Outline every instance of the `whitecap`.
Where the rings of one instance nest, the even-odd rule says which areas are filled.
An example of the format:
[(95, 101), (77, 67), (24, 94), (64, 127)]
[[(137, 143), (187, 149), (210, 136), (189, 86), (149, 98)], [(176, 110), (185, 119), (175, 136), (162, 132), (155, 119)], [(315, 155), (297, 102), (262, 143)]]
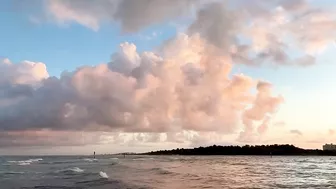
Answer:
[(84, 170), (77, 167), (74, 167), (66, 169), (56, 171), (56, 173), (58, 173), (71, 174), (71, 175), (75, 173), (80, 173), (84, 172)]
[(84, 161), (95, 162), (99, 160), (94, 158), (94, 159), (89, 158), (85, 158)]
[(30, 161), (35, 162), (42, 161), (44, 159), (40, 158), (35, 158), (37, 159), (29, 159)]
[(109, 178), (109, 176), (104, 172), (100, 171), (99, 174), (102, 178)]
[(38, 158), (36, 159), (30, 159), (26, 160), (14, 161), (6, 161), (9, 163), (14, 163), (20, 165), (30, 165), (31, 163), (38, 162), (44, 160), (42, 158)]
[(77, 167), (72, 167), (74, 168), (71, 168), (68, 170), (79, 173), (84, 172), (84, 170)]
[(21, 162), (17, 164), (21, 166), (27, 165), (30, 165), (32, 163), (28, 162)]

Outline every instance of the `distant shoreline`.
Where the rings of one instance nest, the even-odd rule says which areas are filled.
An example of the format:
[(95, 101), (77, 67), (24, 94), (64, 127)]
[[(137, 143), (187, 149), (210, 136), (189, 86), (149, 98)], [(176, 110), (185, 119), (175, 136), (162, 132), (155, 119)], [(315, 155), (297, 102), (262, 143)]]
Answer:
[(336, 156), (336, 151), (330, 151), (315, 149), (304, 149), (296, 147), (293, 145), (285, 144), (287, 145), (279, 145), (275, 144), (273, 145), (259, 145), (253, 146), (249, 145), (241, 146), (220, 146), (216, 145), (204, 147), (192, 148), (187, 149), (181, 148), (170, 150), (166, 150), (154, 151), (143, 153), (137, 155), (180, 155), (191, 156), (195, 155), (204, 156), (223, 155), (242, 156)]
[[(140, 153), (129, 152), (112, 154), (96, 154), (96, 157), (109, 156), (118, 156), (123, 157), (132, 156), (150, 155), (159, 156), (163, 155), (170, 156), (227, 156), (336, 156), (336, 151), (332, 151), (316, 149), (307, 149), (299, 148), (289, 144), (283, 145), (274, 144), (272, 145), (262, 145), (228, 146), (224, 146), (214, 145), (205, 147), (189, 148), (180, 148), (169, 150), (163, 150)], [(49, 154), (23, 155), (16, 155), (0, 154), (0, 157), (63, 157), (74, 156), (82, 157), (93, 158), (93, 155), (87, 154), (80, 154), (76, 155), (72, 154), (62, 154), (56, 155)]]

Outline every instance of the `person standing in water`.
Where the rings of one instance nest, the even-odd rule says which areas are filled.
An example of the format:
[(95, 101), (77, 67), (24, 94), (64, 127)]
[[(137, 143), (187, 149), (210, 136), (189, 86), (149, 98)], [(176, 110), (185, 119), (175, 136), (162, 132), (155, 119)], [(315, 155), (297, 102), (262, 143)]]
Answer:
[(95, 150), (94, 153), (94, 157), (93, 157), (95, 160)]

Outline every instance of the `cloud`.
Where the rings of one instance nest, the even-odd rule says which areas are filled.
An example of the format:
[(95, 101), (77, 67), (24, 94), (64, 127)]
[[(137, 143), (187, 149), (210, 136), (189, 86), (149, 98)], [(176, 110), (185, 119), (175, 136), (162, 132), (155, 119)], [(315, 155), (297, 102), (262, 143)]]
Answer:
[[(299, 65), (304, 66), (314, 64), (316, 55), (322, 52), (325, 48), (334, 43), (336, 24), (335, 20), (336, 16), (333, 11), (315, 7), (307, 3), (307, 1), (289, 1), (285, 0), (268, 2), (259, 0), (243, 1), (228, 1), (212, 3), (200, 9), (197, 14), (196, 19), (189, 27), (189, 32), (199, 34), (217, 48), (220, 53), (231, 53), (235, 62), (250, 65), (259, 65), (265, 63), (279, 65)], [(234, 9), (230, 8), (229, 4), (235, 4)], [(320, 28), (321, 30), (313, 30), (310, 28)], [(293, 52), (298, 55), (293, 56)]]
[[(103, 23), (110, 22), (119, 23), (123, 32), (128, 33), (136, 32), (152, 25), (183, 17), (195, 17), (187, 28), (190, 33), (198, 33), (210, 43), (225, 53), (231, 52), (236, 62), (251, 65), (259, 65), (265, 63), (288, 65), (300, 65), (304, 66), (314, 64), (316, 55), (333, 43), (336, 35), (335, 12), (325, 8), (317, 7), (305, 0), (291, 1), (287, 0), (271, 1), (255, 0), (247, 1), (243, 0), (213, 1), (202, 2), (197, 0), (174, 0), (168, 1), (146, 0), (131, 1), (121, 0), (114, 1), (110, 0), (95, 1), (85, 0), (81, 1), (59, 0), (52, 0), (45, 3), (46, 11), (51, 18), (62, 24), (75, 22), (97, 31)], [(293, 51), (297, 52), (297, 56), (290, 56)], [(316, 30), (310, 28), (320, 28)]]
[(284, 100), (282, 96), (275, 97), (271, 95), (271, 89), (272, 85), (267, 82), (259, 81), (257, 85), (257, 93), (256, 97), (252, 106), (246, 110), (243, 114), (243, 122), (245, 126), (245, 130), (240, 134), (240, 141), (250, 141), (257, 140), (249, 137), (253, 137), (254, 129), (253, 122), (259, 121), (261, 123), (257, 129), (258, 133), (261, 134), (265, 133), (267, 131), (271, 117), (276, 112), (280, 105)]
[(4, 59), (0, 65), (0, 70), (6, 70), (4, 71), (3, 71), (0, 77), (0, 83), (2, 84), (6, 83), (19, 84), (31, 84), (31, 85), (38, 82), (42, 79), (49, 77), (49, 75), (44, 64), (40, 62), (36, 62), (24, 61), (22, 63), (18, 64), (13, 64), (8, 60), (10, 59)]
[[(95, 131), (137, 133), (167, 133), (170, 138), (183, 131), (208, 132), (218, 132), (224, 134), (230, 134), (240, 129), (240, 124), (242, 119), (250, 121), (248, 128), (254, 127), (253, 122), (263, 120), (266, 128), (266, 117), (274, 112), (282, 98), (272, 96), (270, 83), (256, 80), (244, 75), (231, 75), (232, 62), (229, 56), (220, 56), (211, 54), (206, 47), (208, 43), (196, 35), (180, 34), (177, 38), (166, 44), (158, 54), (151, 52), (138, 53), (134, 44), (124, 43), (120, 45), (120, 50), (113, 55), (110, 63), (91, 67), (87, 66), (78, 68), (75, 72), (63, 72), (60, 78), (49, 77), (45, 65), (41, 63), (25, 62), (13, 64), (6, 60), (1, 63), (1, 67), (5, 74), (0, 80), (2, 84), (0, 103), (0, 130), (4, 133), (26, 132), (46, 129), (50, 131)], [(250, 92), (253, 88), (257, 90), (257, 95)]]
[(42, 129), (38, 130), (12, 131), (4, 132), (0, 132), (0, 147), (22, 147), (37, 146), (44, 147), (53, 146), (76, 146), (99, 145), (107, 145), (105, 144), (114, 145), (127, 146), (135, 144), (140, 145), (150, 144), (153, 145), (160, 142), (166, 141), (166, 134), (156, 133), (133, 133), (111, 132), (89, 131), (91, 132), (83, 131), (56, 131), (48, 129)]
[(28, 130), (24, 131), (18, 131), (0, 132), (0, 147), (11, 147), (16, 146), (14, 147), (23, 146), (80, 146), (92, 144), (101, 144), (101, 139), (102, 135), (101, 133), (85, 132), (75, 132), (61, 131), (39, 130)]
[[(196, 135), (188, 132), (205, 133), (215, 132), (221, 135), (240, 133), (238, 141), (258, 141), (267, 131), (274, 115), (283, 101), (283, 96), (272, 95), (272, 84), (265, 81), (257, 80), (243, 74), (232, 73), (233, 66), (238, 63), (255, 66), (264, 64), (277, 65), (309, 65), (314, 63), (317, 55), (330, 44), (334, 43), (336, 27), (334, 13), (320, 8), (314, 7), (306, 1), (296, 1), (282, 0), (278, 1), (246, 0), (199, 3), (199, 1), (179, 0), (163, 1), (147, 0), (129, 1), (121, 0), (83, 1), (55, 0), (45, 2), (46, 11), (49, 17), (61, 24), (65, 24), (74, 22), (97, 31), (103, 24), (113, 22), (118, 23), (124, 33), (136, 32), (146, 27), (195, 13), (195, 17), (191, 19), (186, 31), (167, 41), (154, 52), (138, 52), (136, 45), (128, 42), (120, 44), (119, 51), (113, 54), (110, 62), (94, 66), (83, 66), (72, 72), (65, 72), (59, 77), (49, 77), (45, 63), (24, 61), (13, 65), (7, 58), (0, 63), (0, 70), (4, 73), (0, 77), (0, 133), (4, 139), (0, 140), (5, 146), (26, 143), (36, 145), (50, 138), (51, 143), (62, 144), (62, 140), (57, 133), (81, 131), (86, 132), (101, 132), (134, 134), (133, 141), (162, 141), (161, 135), (166, 135), (166, 142), (198, 141)], [(299, 130), (291, 130), (292, 134), (303, 135)], [(75, 140), (66, 142), (70, 144), (84, 144)], [(30, 143), (35, 134), (37, 143)], [(29, 138), (23, 137), (28, 133)]]
[(299, 130), (293, 129), (295, 130), (290, 130), (290, 133), (296, 135), (302, 136), (304, 134)]
[(168, 1), (146, 0), (129, 1), (125, 0), (107, 0), (97, 1), (85, 0), (81, 1), (61, 0), (49, 0), (46, 4), (46, 8), (51, 17), (59, 23), (76, 22), (82, 25), (97, 31), (102, 23), (107, 22), (116, 22), (120, 24), (122, 31), (126, 33), (139, 31), (139, 30), (144, 28), (153, 24), (158, 24), (175, 18), (191, 10), (192, 6), (198, 3), (198, 0), (172, 0)]
[[(213, 1), (202, 2), (197, 0), (174, 0), (168, 1), (146, 0), (130, 1), (122, 0), (114, 1), (108, 0), (96, 1), (82, 0), (84, 1), (54, 0), (45, 2), (46, 11), (53, 19), (62, 24), (75, 22), (97, 31), (103, 23), (107, 22), (120, 24), (123, 33), (132, 33), (156, 24), (179, 18), (190, 17), (186, 28), (189, 34), (198, 34), (216, 49), (217, 53), (229, 53), (233, 58), (234, 62), (253, 66), (265, 64), (274, 65), (288, 65), (307, 66), (316, 63), (316, 56), (333, 43), (336, 36), (336, 13), (332, 10), (315, 6), (305, 0), (291, 1), (287, 0), (271, 1), (254, 0), (248, 1), (243, 0)], [(310, 28), (320, 28), (316, 30)]]

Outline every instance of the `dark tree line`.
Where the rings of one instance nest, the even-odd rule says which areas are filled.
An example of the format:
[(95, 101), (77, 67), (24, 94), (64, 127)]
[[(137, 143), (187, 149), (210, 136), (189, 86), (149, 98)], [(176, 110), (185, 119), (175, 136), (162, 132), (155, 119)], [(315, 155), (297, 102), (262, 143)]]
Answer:
[(296, 147), (293, 145), (279, 145), (275, 144), (273, 145), (259, 145), (253, 146), (249, 145), (241, 146), (219, 146), (215, 145), (206, 147), (201, 147), (190, 149), (179, 148), (171, 150), (164, 150), (148, 152), (142, 155), (336, 155), (336, 151), (326, 151), (315, 149), (314, 150), (308, 149), (304, 149)]

